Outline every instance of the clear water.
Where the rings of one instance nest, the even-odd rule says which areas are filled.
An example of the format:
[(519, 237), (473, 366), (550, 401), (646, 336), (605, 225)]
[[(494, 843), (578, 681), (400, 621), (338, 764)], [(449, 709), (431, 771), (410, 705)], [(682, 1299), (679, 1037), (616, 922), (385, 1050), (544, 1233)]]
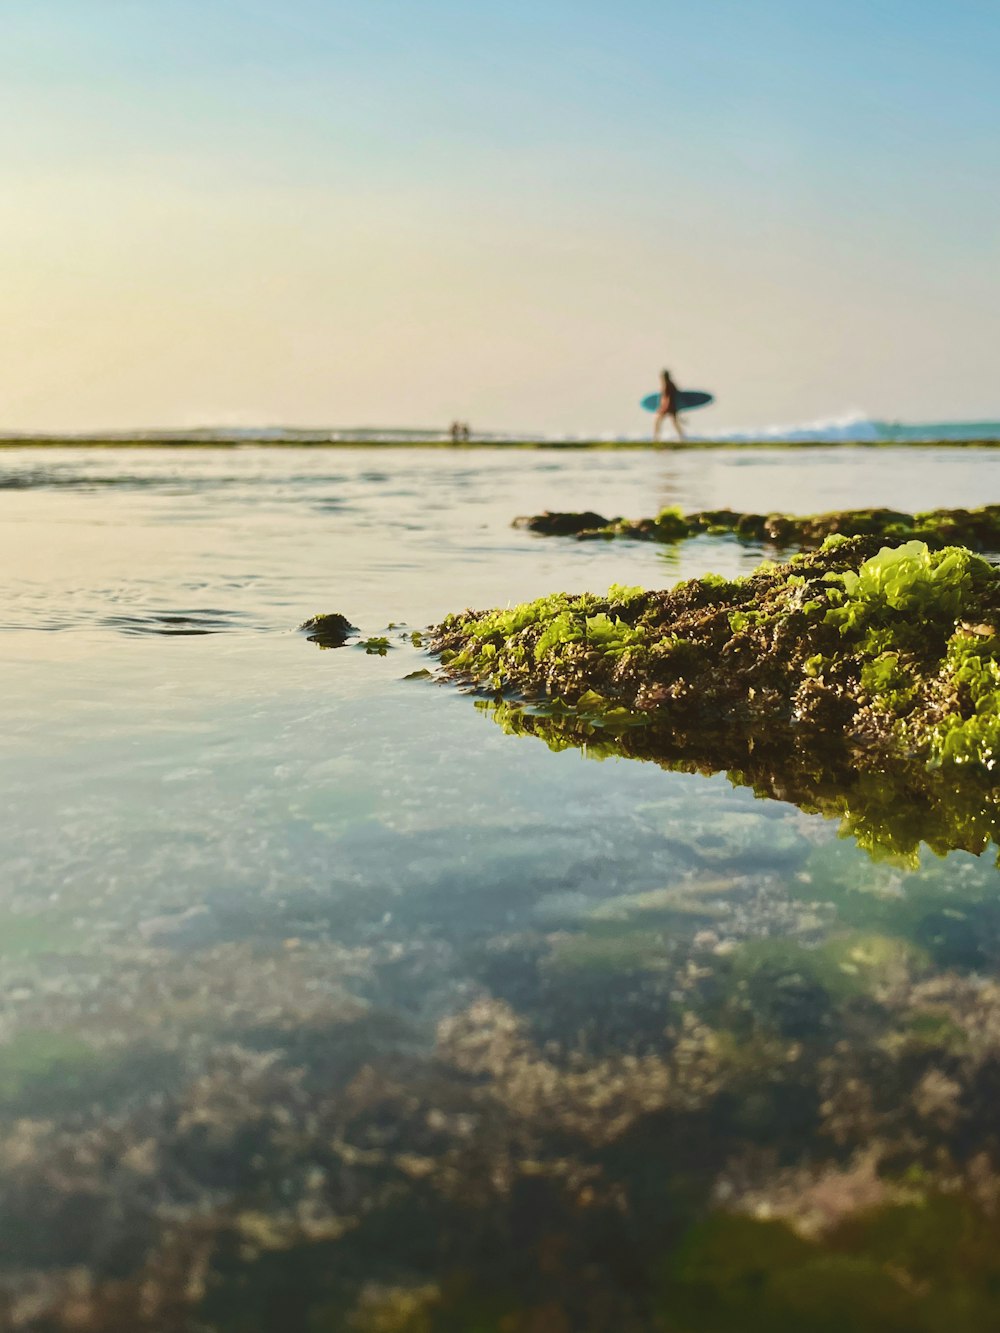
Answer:
[[(479, 451), (370, 450), (7, 450), (0, 458), (0, 1314), (11, 1328), (538, 1330), (769, 1327), (823, 1328), (830, 1309), (859, 1328), (960, 1327), (995, 1316), (990, 1213), (994, 1177), (989, 1071), (1000, 1064), (1000, 880), (989, 856), (876, 867), (827, 821), (708, 776), (677, 774), (624, 760), (599, 763), (501, 732), (467, 695), (410, 674), (432, 665), (407, 636), (455, 609), (508, 604), (541, 594), (749, 570), (765, 553), (727, 539), (703, 538), (674, 549), (540, 539), (511, 529), (512, 517), (549, 507), (641, 516), (668, 504), (798, 512), (880, 504), (906, 509), (986, 503), (1000, 488), (1000, 457), (988, 451), (719, 451), (710, 456)], [(851, 1220), (895, 1208), (936, 1222), (940, 1208), (961, 1209), (970, 1252), (942, 1261), (925, 1323), (912, 1323), (910, 1263)], [(393, 644), (386, 656), (318, 648), (295, 629), (310, 614), (335, 611)], [(805, 1249), (733, 1276), (715, 1253), (760, 1252), (760, 1238)], [(801, 1260), (806, 1276), (791, 1295), (771, 1278)], [(718, 1242), (711, 1227), (765, 1228)], [(832, 1285), (851, 1306), (811, 1297)]]

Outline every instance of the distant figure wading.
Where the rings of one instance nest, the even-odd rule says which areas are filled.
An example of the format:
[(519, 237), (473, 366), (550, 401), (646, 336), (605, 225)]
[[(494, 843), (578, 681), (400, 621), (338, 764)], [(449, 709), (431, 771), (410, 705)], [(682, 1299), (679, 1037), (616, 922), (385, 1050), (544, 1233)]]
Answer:
[(661, 392), (659, 405), (656, 412), (653, 431), (653, 441), (658, 443), (662, 422), (668, 415), (671, 419), (679, 441), (684, 441), (684, 435), (678, 418), (677, 397), (678, 392), (677, 387), (673, 381), (668, 370), (664, 369), (661, 374)]

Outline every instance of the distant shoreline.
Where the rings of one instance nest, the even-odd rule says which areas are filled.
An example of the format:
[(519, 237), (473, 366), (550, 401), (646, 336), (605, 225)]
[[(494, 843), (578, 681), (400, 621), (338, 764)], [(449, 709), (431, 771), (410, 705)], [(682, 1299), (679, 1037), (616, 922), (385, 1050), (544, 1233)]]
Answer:
[(362, 438), (319, 440), (178, 437), (165, 439), (88, 436), (0, 437), (0, 450), (24, 449), (99, 448), (123, 450), (174, 449), (204, 450), (215, 449), (298, 449), (321, 450), (356, 449), (443, 449), (471, 451), (493, 449), (575, 450), (583, 451), (645, 450), (664, 453), (709, 450), (783, 449), (1000, 448), (1000, 438), (901, 440), (790, 440), (770, 439), (748, 440), (692, 440), (656, 444), (646, 441), (492, 439), (455, 442), (448, 439), (436, 440), (404, 438), (375, 440)]

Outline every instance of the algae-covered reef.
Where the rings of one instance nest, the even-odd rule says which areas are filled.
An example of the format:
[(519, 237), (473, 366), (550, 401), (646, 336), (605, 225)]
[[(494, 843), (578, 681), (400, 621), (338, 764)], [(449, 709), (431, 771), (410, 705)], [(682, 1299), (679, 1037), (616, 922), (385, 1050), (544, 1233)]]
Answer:
[(1000, 572), (962, 547), (933, 551), (921, 541), (878, 550), (878, 539), (833, 537), (818, 551), (733, 581), (711, 576), (684, 582), (665, 592), (615, 586), (606, 596), (556, 594), (509, 610), (453, 614), (435, 629), (432, 645), (449, 676), (497, 695), (497, 718), (512, 730), (539, 732), (553, 745), (591, 744), (601, 753), (618, 753), (695, 771), (729, 770), (733, 779), (810, 809), (843, 814), (851, 831), (873, 851), (912, 855), (923, 839), (935, 850), (982, 850), (1000, 835)]
[[(399, 965), (312, 939), (262, 967), (258, 951), (231, 943), (183, 961), (158, 948), (143, 959), (157, 986), (130, 994), (145, 1035), (132, 1053), (91, 1047), (89, 1074), (71, 1111), (27, 1102), (8, 1085), (0, 1102), (0, 1327), (22, 1333), (265, 1333), (344, 1329), (367, 1333), (647, 1333), (743, 1333), (750, 1329), (976, 1333), (995, 1325), (1000, 1287), (1000, 1152), (995, 1111), (1000, 1061), (1000, 987), (974, 974), (933, 974), (928, 952), (901, 938), (799, 920), (793, 939), (760, 936), (760, 926), (788, 929), (784, 915), (751, 926), (735, 901), (707, 931), (659, 908), (645, 894), (595, 901), (574, 930), (492, 938), (465, 980), (467, 1002), (441, 1018), (430, 1035), (361, 1003), (329, 981)], [(164, 997), (186, 1017), (191, 1032), (165, 1050), (154, 1024)], [(33, 1081), (52, 1090), (58, 1062), (35, 1055)], [(626, 1002), (647, 1021), (625, 1034), (613, 1011)], [(112, 995), (103, 995), (92, 1033), (107, 1030)], [(443, 962), (440, 953), (424, 961), (423, 986)], [(579, 1027), (581, 996), (597, 1020)]]
[(731, 534), (743, 540), (769, 543), (778, 547), (810, 549), (818, 547), (831, 535), (879, 537), (894, 544), (917, 539), (935, 547), (956, 543), (976, 551), (1000, 551), (1000, 504), (971, 509), (941, 509), (913, 514), (884, 508), (838, 511), (799, 517), (778, 512), (763, 515), (726, 509), (685, 513), (675, 507), (662, 510), (656, 517), (637, 519), (607, 518), (596, 512), (550, 512), (517, 518), (513, 525), (545, 536), (574, 536), (581, 540), (624, 538), (672, 544), (701, 534)]

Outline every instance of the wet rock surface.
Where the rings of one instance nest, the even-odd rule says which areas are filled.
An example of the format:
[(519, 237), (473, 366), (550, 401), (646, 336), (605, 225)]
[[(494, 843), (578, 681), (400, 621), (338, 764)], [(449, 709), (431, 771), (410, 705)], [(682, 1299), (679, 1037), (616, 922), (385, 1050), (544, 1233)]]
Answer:
[(557, 594), (505, 612), (463, 612), (438, 625), (431, 641), (447, 675), (493, 696), (484, 706), (510, 731), (538, 734), (555, 747), (578, 745), (695, 771), (727, 771), (762, 793), (845, 816), (856, 835), (887, 851), (912, 853), (922, 840), (939, 849), (982, 850), (1000, 830), (1000, 791), (993, 775), (1000, 747), (1000, 577), (991, 565), (960, 547), (933, 552), (920, 541), (884, 549), (877, 538), (833, 538), (819, 551), (733, 582), (710, 576), (662, 592), (614, 587), (607, 596)]
[(593, 512), (550, 512), (516, 518), (513, 526), (545, 536), (574, 536), (581, 540), (624, 539), (671, 543), (703, 534), (729, 534), (746, 541), (769, 544), (781, 549), (812, 549), (820, 546), (829, 535), (872, 536), (897, 544), (918, 538), (935, 548), (956, 543), (977, 551), (1000, 550), (1000, 504), (970, 509), (942, 509), (914, 514), (885, 508), (837, 511), (817, 515), (797, 516), (779, 512), (760, 514), (724, 509), (686, 513), (667, 508), (654, 517), (637, 519), (609, 518)]
[(299, 627), (300, 631), (306, 633), (308, 640), (315, 643), (321, 648), (338, 648), (346, 645), (350, 639), (360, 633), (343, 614), (338, 613), (314, 615)]

